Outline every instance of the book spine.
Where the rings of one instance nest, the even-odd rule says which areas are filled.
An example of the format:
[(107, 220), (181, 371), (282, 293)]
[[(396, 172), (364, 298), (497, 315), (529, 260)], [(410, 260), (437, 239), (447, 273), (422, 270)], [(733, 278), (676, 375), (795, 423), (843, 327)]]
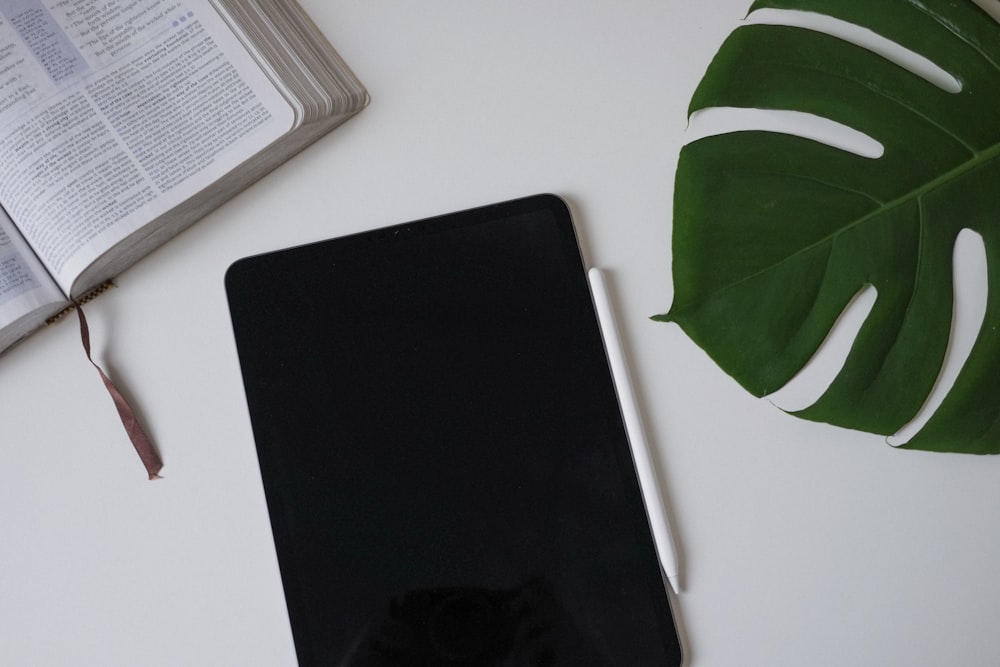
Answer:
[(109, 280), (94, 288), (77, 298), (65, 308), (49, 318), (45, 322), (46, 325), (51, 325), (61, 320), (75, 309), (78, 304), (84, 304), (94, 299), (101, 294), (115, 286), (113, 282)]

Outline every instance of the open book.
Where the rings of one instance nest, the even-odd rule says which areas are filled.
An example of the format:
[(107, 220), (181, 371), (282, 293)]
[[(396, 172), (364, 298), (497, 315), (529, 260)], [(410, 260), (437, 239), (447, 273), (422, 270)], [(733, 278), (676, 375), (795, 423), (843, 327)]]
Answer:
[(87, 294), (368, 104), (368, 94), (294, 0), (0, 0), (0, 352)]

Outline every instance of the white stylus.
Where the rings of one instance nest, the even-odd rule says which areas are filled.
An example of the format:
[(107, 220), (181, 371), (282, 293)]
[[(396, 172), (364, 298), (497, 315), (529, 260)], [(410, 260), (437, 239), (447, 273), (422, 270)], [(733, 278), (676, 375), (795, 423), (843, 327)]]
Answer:
[(602, 271), (596, 268), (590, 268), (588, 276), (601, 329), (629, 440), (649, 523), (661, 565), (672, 589), (677, 593), (680, 589), (680, 579), (677, 552), (665, 511), (663, 501), (634, 394), (629, 373), (622, 350), (619, 334)]

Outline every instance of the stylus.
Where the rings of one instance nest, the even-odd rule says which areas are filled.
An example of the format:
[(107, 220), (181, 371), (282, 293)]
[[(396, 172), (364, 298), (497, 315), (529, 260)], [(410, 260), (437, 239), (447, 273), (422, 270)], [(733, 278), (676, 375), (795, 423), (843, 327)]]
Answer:
[(680, 578), (677, 551), (664, 508), (662, 496), (650, 453), (628, 370), (622, 349), (617, 325), (602, 270), (595, 268), (590, 268), (588, 275), (596, 310), (624, 420), (627, 435), (629, 440), (649, 523), (661, 565), (672, 589), (677, 593), (680, 589)]

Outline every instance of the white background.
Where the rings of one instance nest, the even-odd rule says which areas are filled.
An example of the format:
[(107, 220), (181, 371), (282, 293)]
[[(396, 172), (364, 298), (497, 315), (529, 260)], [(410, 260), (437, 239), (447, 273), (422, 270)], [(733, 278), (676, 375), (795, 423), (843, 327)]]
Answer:
[(678, 152), (685, 139), (687, 102), (717, 47), (743, 16), (750, 1), (613, 0), (301, 1), (371, 91), (372, 104), (357, 117), (120, 277), (119, 287), (88, 306), (96, 353), (135, 401), (166, 462), (163, 481), (148, 483), (96, 374), (84, 359), (74, 319), (41, 332), (0, 358), (0, 665), (184, 665), (283, 666), (295, 663), (222, 284), (228, 264), (246, 255), (539, 192), (557, 192), (572, 203), (588, 261), (606, 269), (682, 556), (684, 591), (674, 600), (690, 665), (1000, 665), (1000, 522), (1000, 458), (906, 452), (889, 448), (882, 438), (796, 420), (739, 388), (673, 325), (653, 323), (647, 316), (665, 311), (671, 302), (670, 241), (672, 182)]

